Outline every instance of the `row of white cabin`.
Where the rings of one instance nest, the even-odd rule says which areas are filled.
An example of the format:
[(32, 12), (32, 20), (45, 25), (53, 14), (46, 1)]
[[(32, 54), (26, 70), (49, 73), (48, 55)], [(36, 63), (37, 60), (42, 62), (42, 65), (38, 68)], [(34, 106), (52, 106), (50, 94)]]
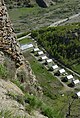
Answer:
[(64, 79), (67, 81), (72, 80), (73, 85), (79, 84), (80, 82), (78, 79), (74, 79), (73, 75), (67, 75)]
[[(59, 66), (56, 64), (51, 64), (53, 65), (49, 68), (54, 71), (55, 69), (59, 75), (65, 75), (65, 79), (68, 80), (66, 81), (72, 80), (73, 84), (75, 85), (79, 83), (80, 83), (80, 82), (77, 78), (77, 80), (74, 79), (73, 75), (68, 75), (67, 76), (66, 73), (65, 69), (61, 68), (63, 69), (59, 69)], [(49, 58), (45, 55), (43, 54), (45, 53), (38, 48), (34, 48), (33, 51), (34, 53), (37, 52), (37, 55), (40, 56), (40, 60), (42, 61), (46, 60), (44, 61), (48, 64), (53, 62), (53, 60), (51, 59), (47, 59)]]
[[(23, 45), (20, 47), (22, 51), (29, 48), (33, 48), (33, 52), (37, 52), (37, 55), (42, 57), (39, 58), (43, 61), (44, 60), (45, 60), (47, 64), (52, 62), (52, 59), (48, 59), (48, 57), (44, 55), (44, 52), (42, 50), (41, 52), (39, 48), (34, 48), (33, 44), (26, 44), (24, 45)], [(57, 69), (59, 69), (58, 65), (54, 64), (56, 65), (53, 65), (51, 66), (51, 70), (57, 70), (59, 71), (56, 71), (61, 75), (67, 72), (63, 69), (60, 69), (60, 70)], [(64, 78), (68, 81), (69, 80), (74, 80), (72, 81), (75, 86), (77, 84), (80, 83), (80, 81), (77, 79), (76, 81), (72, 75), (68, 75)], [(80, 98), (80, 91), (76, 93), (77, 97)]]

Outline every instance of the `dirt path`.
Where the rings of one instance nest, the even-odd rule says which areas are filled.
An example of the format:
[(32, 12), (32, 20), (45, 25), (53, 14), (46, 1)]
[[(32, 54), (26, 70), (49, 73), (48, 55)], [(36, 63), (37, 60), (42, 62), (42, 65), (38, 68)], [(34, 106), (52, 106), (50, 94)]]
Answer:
[(75, 18), (80, 16), (80, 12), (77, 14), (73, 15), (69, 17), (58, 21), (51, 24), (49, 27), (57, 26), (67, 22), (70, 20), (75, 19)]

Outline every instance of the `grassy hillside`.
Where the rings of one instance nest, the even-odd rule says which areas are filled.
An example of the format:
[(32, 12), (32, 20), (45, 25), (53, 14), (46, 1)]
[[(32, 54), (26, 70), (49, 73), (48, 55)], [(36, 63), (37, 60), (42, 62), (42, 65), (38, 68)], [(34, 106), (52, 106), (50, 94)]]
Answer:
[(79, 23), (77, 24), (73, 24), (69, 25), (61, 26), (50, 28), (46, 28), (35, 31), (32, 32), (32, 37), (34, 37), (38, 42), (40, 44), (56, 59), (62, 63), (63, 63), (74, 70), (80, 73), (80, 68), (79, 70), (80, 66), (80, 39), (79, 41), (80, 34), (80, 25)]
[[(59, 20), (70, 16), (79, 12), (80, 12), (80, 0), (64, 0), (64, 2), (58, 2), (58, 3), (47, 8), (42, 8), (37, 5), (37, 4), (32, 7), (28, 8), (30, 7), (16, 7), (16, 6), (15, 4), (15, 8), (11, 9), (8, 9), (10, 17), (14, 26), (15, 32), (23, 32), (28, 31), (34, 29), (40, 28), (41, 27), (48, 26), (54, 22)], [(80, 21), (79, 18), (77, 22)]]

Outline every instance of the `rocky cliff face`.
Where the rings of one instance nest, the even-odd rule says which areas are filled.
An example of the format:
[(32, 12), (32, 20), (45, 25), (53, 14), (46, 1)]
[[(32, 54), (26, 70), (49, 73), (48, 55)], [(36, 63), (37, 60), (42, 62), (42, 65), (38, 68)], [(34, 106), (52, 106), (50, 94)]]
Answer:
[[(35, 76), (33, 74), (32, 69), (31, 69), (29, 64), (24, 58), (20, 50), (20, 47), (16, 39), (16, 38), (13, 27), (12, 26), (10, 19), (8, 15), (6, 7), (4, 3), (4, 0), (0, 0), (0, 50), (1, 58), (3, 54), (5, 58), (6, 53), (7, 54), (9, 58), (15, 62), (16, 68), (17, 68), (15, 73), (16, 73), (15, 77), (16, 79), (18, 74), (19, 75), (18, 73), (21, 73), (23, 70), (25, 73), (26, 78), (28, 78), (28, 79), (24, 81), (26, 83), (25, 88), (27, 87), (30, 88), (29, 90), (34, 93), (34, 90), (36, 94), (38, 88), (39, 91), (39, 89), (37, 85), (38, 82), (37, 81), (35, 78)], [(4, 59), (3, 57), (2, 59)], [(3, 63), (2, 61), (1, 63)]]
[[(0, 0), (0, 66), (2, 65), (3, 66), (5, 65), (7, 67), (7, 71), (9, 75), (10, 73), (12, 74), (10, 79), (9, 77), (7, 82), (7, 77), (4, 72), (5, 70), (0, 67), (0, 103), (0, 110), (4, 110), (8, 109), (14, 111), (14, 113), (19, 113), (23, 115), (26, 115), (27, 118), (35, 118), (36, 116), (33, 117), (33, 116), (30, 117), (28, 113), (25, 112), (25, 109), (23, 105), (19, 104), (16, 100), (12, 100), (8, 93), (10, 91), (12, 93), (16, 92), (14, 93), (23, 96), (24, 95), (22, 91), (15, 85), (11, 82), (10, 81), (15, 79), (15, 80), (19, 81), (19, 82), (24, 89), (27, 93), (36, 95), (39, 94), (39, 95), (42, 94), (42, 90), (37, 81), (36, 78), (33, 73), (31, 68), (30, 67), (29, 63), (25, 60), (20, 50), (20, 47), (16, 39), (15, 33), (8, 14), (7, 11), (4, 1), (5, 0)], [(5, 77), (2, 76), (5, 76), (6, 81), (4, 80), (1, 79)], [(15, 68), (15, 69), (12, 67), (13, 63)], [(24, 72), (23, 75), (22, 76), (21, 72)], [(25, 73), (25, 81), (24, 78), (24, 74)], [(44, 118), (44, 116), (41, 117)], [(3, 75), (1, 75), (2, 74), (3, 72)], [(8, 64), (6, 63), (8, 62)], [(7, 62), (6, 61), (7, 59)], [(22, 80), (19, 80), (20, 79)]]
[(16, 38), (13, 27), (12, 26), (11, 22), (8, 15), (6, 7), (3, 0), (0, 0), (0, 50), (1, 50), (11, 56), (12, 59), (15, 60), (16, 64), (16, 66), (18, 66), (22, 65), (24, 61), (24, 57), (23, 57), (21, 52), (20, 51), (19, 45), (16, 40)]
[[(33, 74), (32, 69), (31, 69), (29, 64), (24, 58), (20, 50), (20, 47), (16, 40), (16, 38), (13, 27), (12, 26), (10, 19), (8, 15), (6, 7), (3, 0), (0, 0), (0, 116), (3, 117), (7, 117), (6, 114), (10, 117), (10, 113), (13, 117), (21, 116), (19, 117), (32, 118), (48, 118), (38, 113), (40, 112), (34, 111), (34, 115), (30, 115), (25, 109), (25, 104), (20, 103), (17, 99), (12, 96), (14, 96), (18, 97), (22, 99), (24, 95), (24, 94), (21, 89), (14, 84), (11, 80), (17, 81), (23, 86), (24, 90), (27, 94), (33, 94), (37, 96), (39, 93), (39, 95), (42, 94), (42, 90), (37, 81), (35, 76)], [(9, 77), (7, 81), (7, 78), (4, 68), (2, 71), (1, 64), (2, 66), (6, 65), (8, 74), (12, 74), (10, 79)], [(25, 73), (25, 81), (23, 75), (20, 73), (23, 72)], [(15, 63), (14, 68), (15, 66), (15, 69), (11, 66)], [(5, 74), (1, 75), (1, 73), (3, 73)], [(18, 77), (21, 77), (21, 80), (19, 80), (20, 78)], [(4, 78), (3, 76), (5, 76), (5, 78)], [(6, 61), (7, 59), (7, 63)]]

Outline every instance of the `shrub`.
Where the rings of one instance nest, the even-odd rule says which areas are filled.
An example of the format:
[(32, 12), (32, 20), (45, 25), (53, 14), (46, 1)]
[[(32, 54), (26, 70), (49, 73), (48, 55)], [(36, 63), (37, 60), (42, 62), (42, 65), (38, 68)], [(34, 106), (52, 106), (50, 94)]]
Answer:
[(1, 64), (0, 65), (0, 76), (5, 79), (7, 78), (8, 73), (6, 68)]
[(47, 106), (47, 105), (43, 103), (44, 102), (38, 99), (38, 98), (33, 95), (27, 95), (26, 93), (25, 99), (27, 103), (28, 103), (30, 104), (26, 105), (26, 109), (29, 113), (33, 110), (31, 109), (38, 109), (36, 110), (40, 109), (41, 113), (49, 118), (54, 118), (54, 112), (52, 108)]
[(52, 108), (45, 105), (43, 105), (42, 108), (42, 114), (48, 117), (49, 118), (54, 118), (54, 112)]

